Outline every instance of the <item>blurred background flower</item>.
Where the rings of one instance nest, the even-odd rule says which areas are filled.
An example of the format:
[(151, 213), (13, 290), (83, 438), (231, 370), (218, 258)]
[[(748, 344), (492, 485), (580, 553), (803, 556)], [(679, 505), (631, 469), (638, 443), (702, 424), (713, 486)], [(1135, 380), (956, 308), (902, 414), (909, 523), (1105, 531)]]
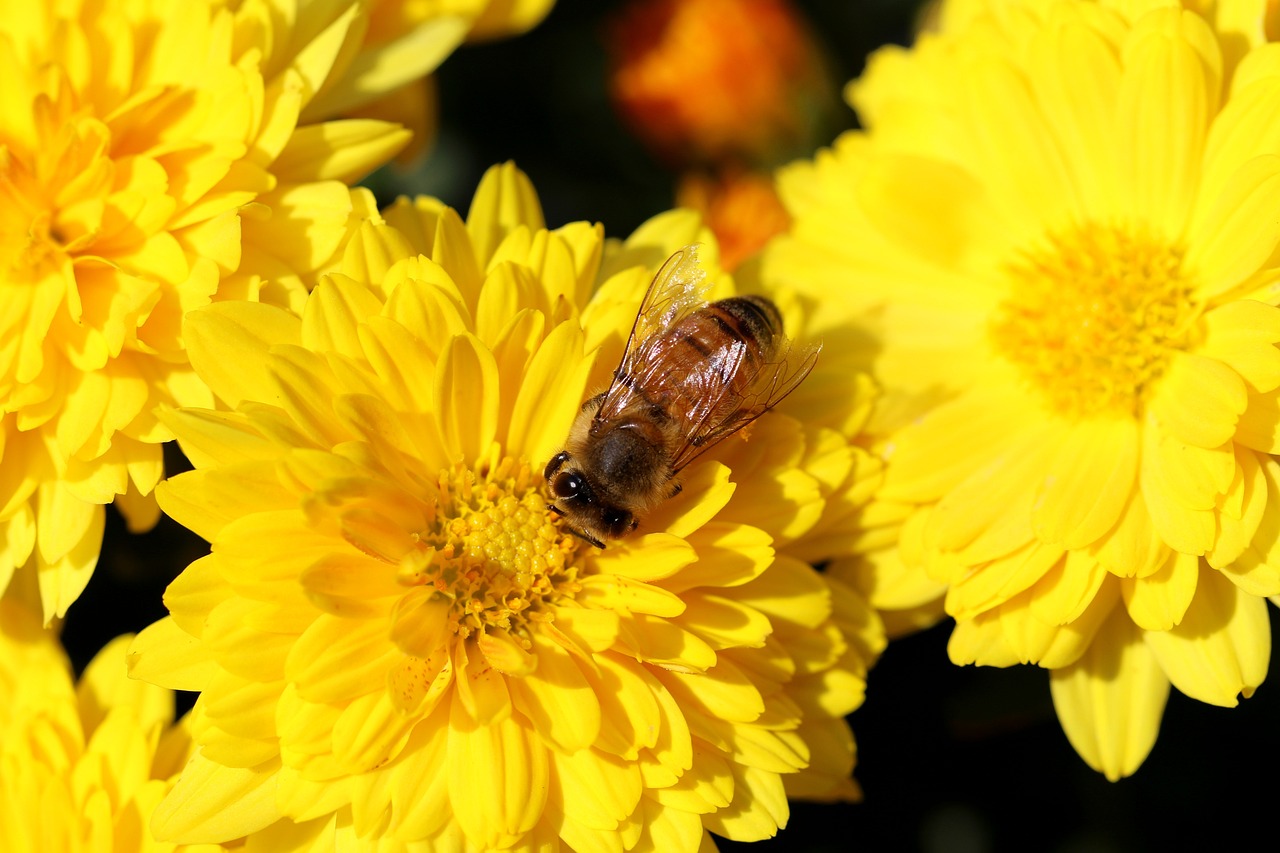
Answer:
[(725, 267), (732, 270), (785, 228), (788, 221), (773, 187), (772, 169), (827, 142), (838, 125), (841, 112), (835, 77), (822, 45), (812, 34), (800, 10), (787, 0), (635, 0), (611, 15), (607, 31), (610, 98), (625, 124), (674, 177), (674, 203), (700, 211), (723, 247)]
[(662, 159), (678, 166), (736, 162), (771, 165), (808, 150), (828, 136), (838, 104), (823, 52), (794, 6), (785, 0), (636, 0), (615, 15), (609, 27), (611, 97), (627, 124)]
[(699, 212), (715, 235), (721, 247), (721, 259), (726, 270), (734, 270), (762, 249), (769, 239), (785, 231), (791, 220), (777, 193), (771, 173), (749, 172), (726, 166), (714, 174), (690, 170), (681, 176), (676, 190), (675, 205)]

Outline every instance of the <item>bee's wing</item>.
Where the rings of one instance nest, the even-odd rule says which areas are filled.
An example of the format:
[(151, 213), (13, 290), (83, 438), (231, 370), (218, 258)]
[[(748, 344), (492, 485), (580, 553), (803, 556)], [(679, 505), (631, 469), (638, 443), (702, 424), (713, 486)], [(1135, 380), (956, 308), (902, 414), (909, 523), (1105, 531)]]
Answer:
[(595, 416), (595, 420), (608, 420), (621, 415), (635, 398), (634, 387), (644, 387), (643, 376), (657, 364), (664, 364), (666, 360), (660, 350), (663, 345), (660, 333), (678, 322), (690, 313), (706, 304), (705, 295), (710, 286), (697, 258), (698, 244), (693, 244), (680, 249), (665, 262), (652, 281), (642, 301), (622, 358)]
[(726, 415), (712, 421), (710, 415), (719, 408), (716, 404), (730, 391), (727, 385), (720, 385), (716, 390), (718, 397), (707, 401), (700, 409), (702, 417), (694, 419), (682, 445), (674, 457), (672, 468), (676, 474), (701, 454), (722, 440), (745, 427), (777, 404), (789, 394), (805, 379), (815, 366), (821, 346), (817, 345), (796, 350), (786, 343), (780, 355), (774, 360), (751, 367), (746, 359), (740, 369), (753, 371), (745, 391), (738, 400), (738, 405)]

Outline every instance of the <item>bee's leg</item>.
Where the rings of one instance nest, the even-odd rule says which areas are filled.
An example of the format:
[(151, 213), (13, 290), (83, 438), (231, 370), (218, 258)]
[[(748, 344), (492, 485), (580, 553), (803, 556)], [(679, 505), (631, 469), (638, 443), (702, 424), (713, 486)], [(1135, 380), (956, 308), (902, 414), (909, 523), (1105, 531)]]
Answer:
[(588, 542), (598, 548), (603, 549), (605, 548), (604, 543), (600, 540), (584, 531), (581, 531), (570, 527), (568, 529), (570, 533)]
[(554, 513), (558, 516), (563, 516), (564, 514), (562, 510), (559, 507), (552, 503), (548, 503), (546, 506), (546, 509)]
[(598, 409), (602, 403), (607, 392), (602, 392), (585, 401), (581, 406), (580, 411), (586, 411), (593, 408)]
[(673, 498), (682, 492), (683, 488), (681, 482), (675, 482), (667, 498)]

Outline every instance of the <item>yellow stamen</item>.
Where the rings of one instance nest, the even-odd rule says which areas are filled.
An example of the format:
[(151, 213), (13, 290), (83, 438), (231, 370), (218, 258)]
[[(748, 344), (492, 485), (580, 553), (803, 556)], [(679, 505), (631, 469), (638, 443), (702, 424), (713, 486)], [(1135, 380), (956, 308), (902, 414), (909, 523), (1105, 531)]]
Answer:
[(1198, 311), (1191, 297), (1193, 288), (1182, 271), (1182, 250), (1163, 241), (1117, 228), (1087, 225), (1071, 233), (1049, 237), (1048, 244), (1025, 253), (1023, 260), (1011, 268), (1012, 287), (989, 331), (996, 349), (1012, 361), (1058, 412), (1074, 417), (1108, 412), (1138, 415), (1146, 394), (1165, 370), (1171, 352), (1188, 346), (1188, 330)]
[[(435, 521), (428, 530), (417, 532), (421, 545), (406, 558), (397, 577), (404, 586), (429, 586), (436, 590), (435, 600), (449, 601), (447, 629), (462, 640), (485, 630), (500, 629), (517, 636), (525, 634), (527, 621), (538, 621), (545, 606), (576, 590), (579, 568), (573, 560), (577, 547), (572, 537), (561, 531), (556, 518), (547, 509), (538, 479), (527, 462), (506, 457), (492, 463), (484, 462), (473, 469), (458, 465), (439, 474)], [(409, 608), (399, 618), (413, 618), (421, 612)]]

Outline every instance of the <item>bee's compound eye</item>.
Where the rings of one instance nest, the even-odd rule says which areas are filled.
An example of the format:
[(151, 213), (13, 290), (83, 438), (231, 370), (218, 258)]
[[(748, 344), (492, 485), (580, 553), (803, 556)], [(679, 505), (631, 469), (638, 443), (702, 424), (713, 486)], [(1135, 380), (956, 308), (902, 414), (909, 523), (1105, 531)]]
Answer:
[(620, 538), (635, 528), (636, 523), (632, 513), (624, 510), (615, 510), (605, 514), (602, 519), (609, 532), (611, 538)]
[(579, 495), (584, 485), (583, 479), (579, 474), (568, 472), (557, 474), (552, 483), (552, 492), (559, 498), (570, 499)]

